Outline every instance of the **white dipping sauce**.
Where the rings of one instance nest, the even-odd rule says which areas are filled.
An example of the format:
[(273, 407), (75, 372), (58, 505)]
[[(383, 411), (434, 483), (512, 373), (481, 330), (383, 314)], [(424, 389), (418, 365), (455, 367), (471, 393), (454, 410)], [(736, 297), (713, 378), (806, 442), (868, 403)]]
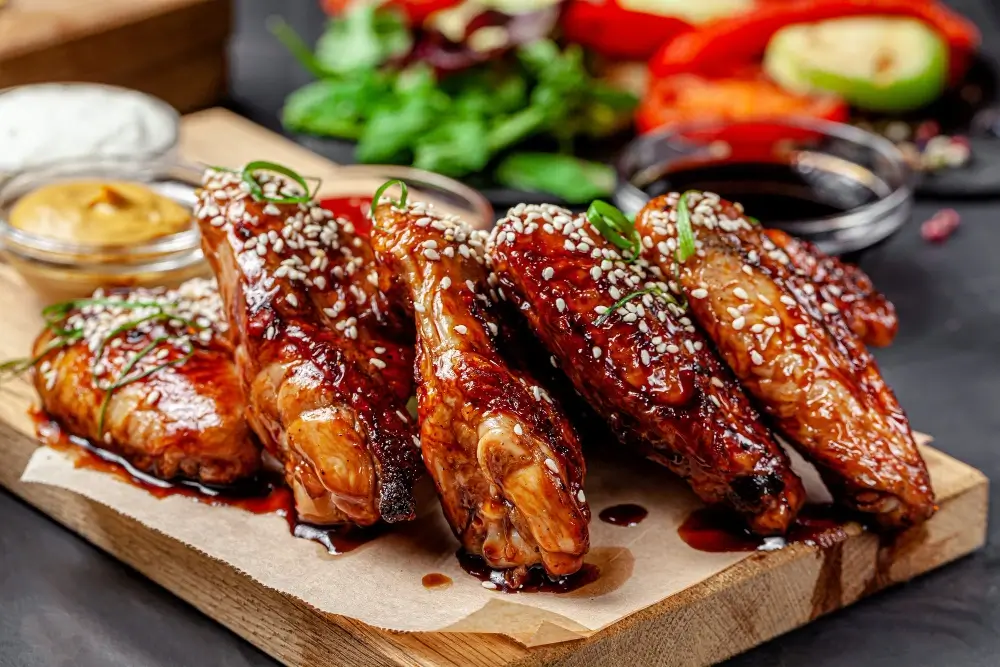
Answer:
[(38, 84), (12, 88), (0, 95), (0, 171), (15, 171), (51, 162), (84, 158), (117, 157), (137, 158), (158, 156), (170, 150), (176, 144), (179, 121), (178, 114), (165, 102), (143, 93), (122, 88), (92, 84)]

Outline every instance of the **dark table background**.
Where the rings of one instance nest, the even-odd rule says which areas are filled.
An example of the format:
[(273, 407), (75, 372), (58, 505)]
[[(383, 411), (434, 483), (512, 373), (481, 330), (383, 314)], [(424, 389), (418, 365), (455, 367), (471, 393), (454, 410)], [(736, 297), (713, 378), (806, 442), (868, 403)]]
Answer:
[[(881, 367), (917, 429), (936, 435), (936, 446), (985, 472), (995, 484), (991, 497), (991, 513), (1000, 505), (1000, 264), (1000, 201), (919, 201), (913, 222), (884, 244), (862, 256), (862, 266), (897, 305), (902, 331), (893, 347), (876, 352)], [(197, 665), (227, 667), (274, 665), (270, 658), (211, 620), (7, 493), (0, 490), (0, 667), (119, 667)], [(898, 666), (995, 667), (1000, 664), (1000, 522), (993, 521), (987, 548), (954, 564), (821, 620), (726, 663), (731, 667), (799, 666), (823, 667)], [(276, 114), (286, 93), (309, 80), (264, 30), (264, 16), (281, 13), (310, 40), (322, 30), (322, 17), (313, 0), (236, 0), (236, 34), (232, 47), (232, 108), (265, 125), (277, 128)], [(945, 205), (960, 211), (963, 225), (944, 247), (923, 243), (917, 224)], [(954, 4), (978, 23), (986, 36), (987, 49), (1000, 47), (1000, 11), (995, 0), (954, 0)]]

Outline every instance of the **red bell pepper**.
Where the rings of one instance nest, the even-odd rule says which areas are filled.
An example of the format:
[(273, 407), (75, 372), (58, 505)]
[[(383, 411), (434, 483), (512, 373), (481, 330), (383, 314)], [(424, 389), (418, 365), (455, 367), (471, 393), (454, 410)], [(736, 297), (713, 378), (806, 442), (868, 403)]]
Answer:
[(609, 57), (630, 60), (647, 60), (664, 44), (683, 33), (695, 29), (691, 24), (677, 17), (653, 14), (631, 10), (621, 6), (617, 0), (571, 0), (565, 8), (561, 20), (564, 35), (568, 41), (581, 44)]
[(660, 78), (683, 72), (692, 72), (708, 75), (718, 75), (728, 72), (734, 64), (759, 61), (773, 35), (784, 26), (852, 16), (875, 15), (906, 16), (922, 20), (940, 33), (949, 44), (951, 76), (953, 83), (961, 80), (980, 41), (980, 33), (974, 24), (938, 2), (927, 0), (788, 0), (784, 2), (766, 2), (753, 11), (715, 22), (701, 29), (684, 33), (658, 51), (650, 61), (651, 75)]
[[(387, 4), (402, 10), (407, 17), (410, 25), (420, 25), (431, 13), (460, 4), (461, 0), (390, 0)], [(339, 15), (348, 9), (350, 5), (363, 0), (321, 0), (322, 7), (327, 14), (333, 16)]]
[(843, 122), (848, 116), (848, 104), (835, 97), (805, 96), (787, 92), (766, 78), (758, 67), (735, 75), (713, 79), (693, 74), (679, 74), (652, 82), (636, 113), (635, 121), (640, 133), (680, 123), (708, 121), (751, 121), (782, 117), (809, 117)]

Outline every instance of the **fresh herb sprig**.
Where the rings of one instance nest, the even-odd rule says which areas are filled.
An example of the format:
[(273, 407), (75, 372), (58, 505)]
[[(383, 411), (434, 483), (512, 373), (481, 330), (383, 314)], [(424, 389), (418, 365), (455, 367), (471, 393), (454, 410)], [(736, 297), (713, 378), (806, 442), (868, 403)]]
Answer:
[[(154, 309), (154, 311), (127, 321), (113, 328), (101, 338), (92, 355), (93, 363), (91, 369), (93, 386), (104, 393), (98, 418), (98, 432), (103, 438), (107, 411), (112, 397), (117, 390), (150, 376), (164, 368), (182, 365), (192, 357), (193, 351), (189, 348), (184, 350), (181, 357), (160, 363), (139, 372), (133, 373), (137, 365), (162, 345), (178, 341), (184, 334), (204, 330), (206, 327), (171, 310), (171, 303), (162, 301), (130, 301), (109, 298), (97, 297), (70, 300), (46, 306), (41, 312), (46, 327), (54, 336), (34, 357), (10, 360), (0, 364), (0, 380), (21, 374), (34, 367), (52, 352), (81, 341), (85, 335), (83, 326), (67, 327), (68, 322), (73, 313), (89, 306), (104, 306), (123, 310)], [(138, 329), (143, 324), (158, 321), (166, 322), (184, 332), (176, 336), (159, 336), (129, 358), (116, 378), (102, 385), (98, 369), (104, 352), (114, 339)]]
[(647, 294), (652, 294), (662, 298), (682, 309), (686, 308), (686, 304), (679, 301), (671, 294), (655, 284), (654, 286), (633, 292), (621, 298), (599, 316), (595, 323), (596, 326), (600, 326), (606, 322), (609, 318), (628, 302), (641, 297)]
[[(322, 184), (322, 180), (315, 177), (305, 177), (287, 166), (268, 161), (253, 161), (248, 163), (239, 171), (225, 167), (212, 165), (205, 165), (209, 169), (236, 174), (239, 174), (244, 183), (246, 183), (254, 200), (278, 204), (309, 204), (317, 193)], [(264, 192), (263, 185), (258, 179), (257, 172), (268, 171), (280, 174), (289, 178), (301, 187), (303, 191), (303, 195), (275, 197), (268, 195)], [(316, 185), (310, 190), (309, 181), (313, 181)]]

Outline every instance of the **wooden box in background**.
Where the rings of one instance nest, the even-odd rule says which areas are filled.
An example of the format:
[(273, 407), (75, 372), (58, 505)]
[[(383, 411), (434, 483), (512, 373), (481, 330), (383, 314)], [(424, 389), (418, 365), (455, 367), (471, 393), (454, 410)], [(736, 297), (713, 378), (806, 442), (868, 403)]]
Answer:
[(0, 0), (0, 88), (23, 84), (54, 81), (81, 81), (111, 84), (137, 89), (162, 98), (182, 112), (210, 106), (224, 94), (226, 86), (226, 47), (231, 28), (232, 14), (229, 0)]

